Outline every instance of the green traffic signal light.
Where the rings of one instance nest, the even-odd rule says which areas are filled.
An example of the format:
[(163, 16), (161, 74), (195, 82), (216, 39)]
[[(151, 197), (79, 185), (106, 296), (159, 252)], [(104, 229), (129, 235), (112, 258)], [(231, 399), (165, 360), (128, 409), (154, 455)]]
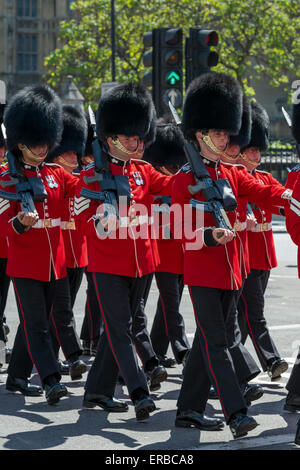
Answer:
[(176, 85), (177, 82), (179, 82), (181, 77), (180, 76), (177, 72), (173, 71), (172, 71), (167, 74), (167, 81), (169, 84), (173, 86)]

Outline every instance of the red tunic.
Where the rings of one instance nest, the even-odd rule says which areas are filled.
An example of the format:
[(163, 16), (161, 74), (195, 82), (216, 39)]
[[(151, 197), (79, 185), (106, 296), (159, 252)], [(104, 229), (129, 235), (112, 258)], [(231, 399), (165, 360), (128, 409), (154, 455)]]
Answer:
[(157, 255), (155, 245), (151, 239), (151, 204), (153, 199), (149, 196), (161, 194), (166, 195), (171, 193), (173, 181), (172, 177), (165, 176), (155, 170), (150, 164), (140, 160), (131, 160), (127, 163), (113, 159), (116, 163), (110, 162), (110, 168), (113, 175), (122, 174), (128, 176), (132, 197), (130, 208), (136, 207), (136, 212), (139, 216), (139, 221), (137, 226), (129, 224), (127, 206), (122, 210), (121, 217), (122, 228), (115, 231), (105, 238), (99, 237), (96, 231), (93, 217), (103, 204), (80, 196), (81, 188), (85, 186), (89, 189), (99, 191), (99, 186), (98, 182), (87, 185), (84, 181), (84, 176), (94, 176), (94, 163), (81, 172), (79, 185), (75, 202), (75, 219), (83, 233), (87, 235), (88, 251), (88, 271), (108, 273), (133, 277), (139, 277), (154, 272), (157, 264)]
[[(3, 234), (1, 230), (0, 237), (0, 258), (7, 258), (8, 254), (8, 244), (7, 237), (3, 236)], [(7, 164), (5, 164), (0, 166), (0, 174), (7, 170)], [(0, 206), (0, 215), (1, 213), (1, 204)], [(3, 189), (1, 186), (0, 189)]]
[[(254, 231), (248, 231), (248, 241), (250, 265), (250, 269), (269, 270), (277, 266), (277, 262), (272, 227), (271, 228), (272, 220), (272, 212), (278, 212), (276, 211), (267, 210), (266, 202), (263, 201), (252, 209), (258, 224)], [(258, 183), (262, 185), (272, 185), (282, 187), (278, 181), (270, 173), (258, 170), (255, 170), (252, 174)]]
[[(8, 276), (28, 278), (44, 281), (50, 281), (52, 267), (56, 280), (66, 276), (66, 266), (64, 244), (60, 224), (60, 209), (64, 199), (75, 194), (78, 178), (68, 174), (61, 166), (54, 164), (41, 164), (39, 169), (25, 164), (25, 173), (27, 177), (39, 175), (47, 192), (47, 198), (42, 202), (34, 202), (40, 219), (37, 225), (49, 224), (49, 219), (52, 227), (37, 228), (33, 227), (27, 232), (20, 234), (14, 229), (12, 221), (21, 209), (20, 203), (1, 199), (0, 204), (2, 211), (0, 218), (0, 230), (3, 235), (8, 237), (8, 255), (7, 272)], [(1, 174), (1, 179), (9, 180), (9, 172)], [(14, 186), (6, 189), (15, 193)]]
[[(239, 289), (242, 285), (241, 273), (237, 250), (237, 245), (235, 239), (225, 245), (213, 247), (209, 247), (205, 245), (195, 250), (187, 249), (187, 244), (192, 243), (183, 236), (184, 246), (184, 270), (185, 284), (191, 285), (225, 289)], [(212, 179), (227, 178), (236, 198), (239, 196), (244, 197), (248, 200), (255, 203), (259, 203), (266, 199), (272, 199), (272, 203), (278, 205), (282, 205), (285, 189), (278, 186), (266, 186), (255, 182), (252, 176), (240, 171), (233, 167), (230, 170), (221, 164), (207, 167)], [(189, 201), (191, 196), (188, 190), (188, 185), (195, 184), (192, 172), (187, 165), (185, 172), (177, 174), (173, 185), (172, 200), (172, 204), (178, 203), (183, 210), (185, 205), (189, 205)], [(212, 215), (208, 213), (204, 213), (204, 227), (214, 227), (215, 223)], [(228, 212), (227, 214), (233, 227), (235, 220), (235, 212)], [(193, 197), (198, 200), (205, 201), (202, 192)], [(203, 232), (203, 228), (199, 230)]]
[(286, 217), (286, 222), (287, 229), (293, 241), (298, 247), (297, 259), (298, 263), (298, 276), (300, 279), (300, 172), (294, 185), (293, 194), (290, 205), (290, 207), (285, 209)]
[[(75, 227), (74, 212), (75, 197), (71, 197), (69, 198), (65, 198), (62, 205), (61, 220), (61, 226), (64, 242), (66, 258), (66, 264), (67, 268), (79, 268), (87, 266), (88, 262), (87, 249), (86, 237)], [(79, 182), (79, 175), (73, 175), (78, 178)]]

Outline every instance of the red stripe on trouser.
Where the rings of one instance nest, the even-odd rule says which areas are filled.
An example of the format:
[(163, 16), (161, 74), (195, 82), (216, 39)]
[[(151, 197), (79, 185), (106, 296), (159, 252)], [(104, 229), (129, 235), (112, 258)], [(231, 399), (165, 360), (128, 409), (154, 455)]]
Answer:
[(53, 315), (53, 308), (52, 306), (50, 314), (56, 335), (58, 342), (62, 350), (65, 357), (66, 359), (66, 355), (61, 343), (59, 336), (58, 331)]
[(96, 281), (95, 273), (93, 273), (94, 283), (95, 288), (100, 309), (101, 313), (104, 323), (107, 335), (108, 340), (111, 348), (112, 353), (118, 366), (119, 370), (123, 376), (124, 378), (124, 376), (121, 369), (112, 345), (112, 343), (109, 335), (108, 328), (104, 315), (100, 299), (98, 288)]
[(90, 320), (90, 339), (93, 338), (93, 325), (91, 312), (89, 300), (88, 293), (88, 288), (86, 292), (87, 296), (86, 298), (87, 302), (87, 308)]
[(223, 412), (226, 418), (229, 419), (229, 415), (227, 414), (220, 395), (218, 383), (213, 371), (212, 367), (208, 350), (207, 341), (203, 330), (200, 324), (196, 314), (196, 311), (191, 291), (190, 287), (189, 285), (189, 290), (195, 316), (196, 322), (203, 336), (205, 342), (205, 346), (209, 367), (212, 375), (214, 379), (216, 385), (216, 389)]
[(245, 312), (246, 319), (248, 326), (251, 338), (255, 348), (256, 349), (258, 354), (261, 358), (263, 363), (266, 365), (266, 362), (260, 350), (260, 349), (255, 340), (254, 334), (253, 334), (249, 319), (248, 314), (247, 307), (247, 303), (243, 295), (241, 295), (242, 300), (243, 300)]
[(30, 358), (38, 373), (41, 381), (42, 382), (38, 369), (34, 361), (33, 357), (31, 353), (28, 336), (27, 331), (25, 318), (22, 306), (20, 299), (19, 294), (17, 290), (14, 278), (12, 278), (12, 279), (17, 297), (21, 312), (23, 319), (24, 330), (26, 339), (27, 347)]

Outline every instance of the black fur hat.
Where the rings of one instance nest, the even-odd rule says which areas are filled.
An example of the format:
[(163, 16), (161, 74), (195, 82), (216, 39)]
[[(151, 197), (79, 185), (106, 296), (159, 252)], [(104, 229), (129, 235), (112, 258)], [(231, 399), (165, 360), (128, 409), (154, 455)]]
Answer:
[(84, 112), (77, 107), (70, 105), (63, 105), (63, 131), (61, 141), (57, 147), (50, 153), (48, 155), (46, 161), (50, 162), (55, 158), (64, 153), (71, 151), (75, 152), (79, 160), (82, 156), (85, 148), (87, 137), (87, 133), (88, 131), (86, 118)]
[(293, 104), (292, 113), (292, 124), (291, 131), (292, 129), (292, 134), (297, 143), (300, 144), (300, 103), (296, 104)]
[(125, 84), (121, 84), (107, 91), (100, 99), (96, 117), (96, 124), (97, 136), (104, 143), (106, 143), (106, 137), (122, 134), (129, 136), (137, 135), (149, 145), (155, 137), (155, 128), (156, 114), (150, 92), (142, 85), (135, 83), (129, 83)]
[(250, 142), (251, 136), (251, 105), (249, 100), (244, 94), (243, 99), (243, 103), (242, 122), (240, 130), (238, 134), (230, 136), (230, 144), (235, 144), (239, 145), (240, 148), (245, 148), (248, 144)]
[(180, 129), (175, 124), (169, 123), (164, 124), (157, 124), (156, 137), (155, 141), (146, 149), (143, 156), (143, 160), (147, 161), (153, 165), (178, 165), (183, 166), (186, 162), (186, 158), (183, 147), (184, 143), (184, 138)]
[(187, 139), (194, 139), (195, 133), (200, 130), (211, 129), (217, 129), (227, 131), (233, 135), (238, 134), (241, 126), (242, 114), (242, 105), (243, 93), (241, 88), (237, 81), (231, 76), (221, 73), (215, 73), (211, 72), (200, 76), (194, 79), (189, 85), (185, 99), (183, 110), (182, 123), (183, 133)]
[(7, 106), (4, 113), (4, 124), (6, 129), (8, 149), (12, 151), (17, 149), (17, 144), (22, 143), (29, 147), (47, 144), (49, 149), (52, 149), (60, 142), (63, 128), (62, 115), (62, 107), (61, 100), (53, 90), (45, 84), (26, 87), (15, 94), (10, 101)]
[(253, 147), (257, 148), (261, 151), (267, 150), (269, 143), (269, 131), (270, 123), (268, 115), (265, 109), (259, 103), (255, 102), (251, 102), (251, 123), (252, 121), (251, 130), (251, 137), (250, 141), (247, 146), (242, 149)]

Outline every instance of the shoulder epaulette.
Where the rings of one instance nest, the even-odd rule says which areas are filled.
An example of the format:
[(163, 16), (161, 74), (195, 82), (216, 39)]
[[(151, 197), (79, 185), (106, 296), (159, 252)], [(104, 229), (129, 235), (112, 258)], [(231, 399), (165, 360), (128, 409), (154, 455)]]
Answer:
[(93, 162), (89, 164), (84, 168), (84, 170), (88, 170), (94, 167), (95, 165), (95, 163)]
[(291, 171), (295, 171), (296, 172), (300, 170), (300, 163), (296, 165), (291, 169)]
[(45, 165), (59, 168), (63, 168), (62, 166), (57, 163), (49, 162), (45, 162)]
[(191, 171), (190, 165), (189, 163), (185, 163), (187, 164), (183, 165), (179, 171), (179, 173), (189, 173), (187, 172)]
[(131, 161), (138, 162), (141, 164), (145, 164), (149, 165), (150, 163), (144, 160), (140, 159), (132, 159), (134, 158), (130, 159)]

